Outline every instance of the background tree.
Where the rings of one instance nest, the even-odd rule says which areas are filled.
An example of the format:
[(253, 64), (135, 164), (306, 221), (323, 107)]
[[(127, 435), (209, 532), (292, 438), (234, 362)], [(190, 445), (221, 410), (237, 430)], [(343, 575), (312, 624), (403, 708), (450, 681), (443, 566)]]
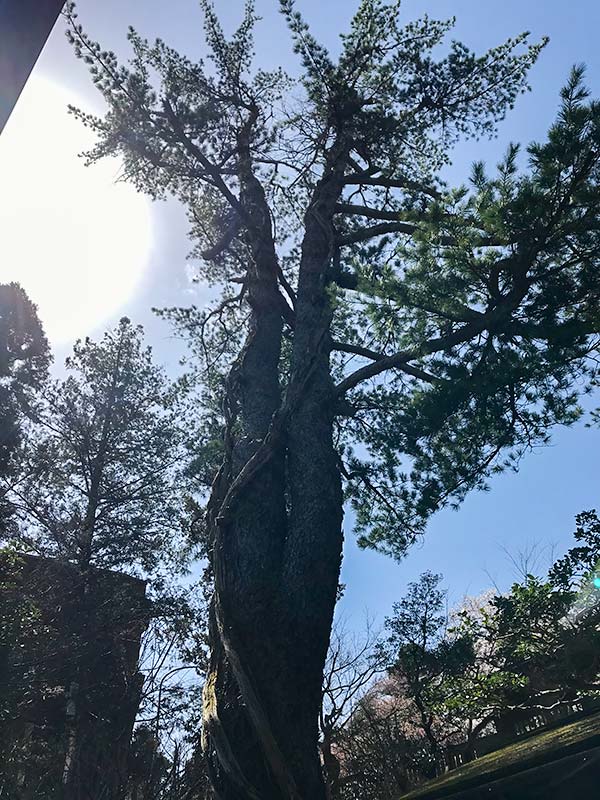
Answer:
[[(113, 649), (103, 654), (98, 650), (109, 645), (112, 630), (120, 630), (119, 613), (139, 636), (151, 617), (165, 617), (174, 600), (171, 584), (184, 565), (177, 546), (182, 539), (186, 492), (193, 489), (186, 446), (185, 405), (180, 385), (167, 379), (142, 341), (142, 330), (124, 318), (114, 330), (107, 332), (100, 341), (78, 341), (66, 362), (67, 378), (50, 383), (44, 397), (36, 403), (18, 478), (11, 482), (7, 494), (20, 528), (13, 538), (23, 550), (69, 563), (71, 585), (63, 603), (67, 616), (51, 643), (60, 650), (60, 673), (55, 683), (69, 700), (63, 780), (65, 797), (76, 797), (84, 784), (90, 792), (96, 765), (88, 765), (88, 723), (101, 691), (110, 694), (112, 688), (97, 678), (98, 662), (120, 658)], [(107, 568), (151, 579), (151, 606), (145, 601), (130, 609), (125, 576), (106, 573)], [(140, 700), (140, 687), (128, 664), (123, 670), (126, 694), (120, 705), (131, 710), (131, 723)], [(111, 577), (124, 591), (121, 610), (104, 601), (102, 581)], [(180, 602), (176, 622), (181, 630), (187, 621)], [(65, 651), (71, 654), (66, 668)], [(100, 728), (94, 734), (100, 743)]]
[(0, 782), (9, 797), (42, 796), (47, 798), (117, 796), (124, 781), (129, 740), (139, 701), (140, 681), (136, 656), (147, 613), (143, 582), (113, 572), (95, 571), (86, 580), (85, 604), (82, 600), (81, 577), (75, 565), (52, 559), (42, 559), (5, 549), (0, 560), (0, 639), (2, 643), (0, 666), (3, 676), (0, 700), (2, 719), (0, 742)]
[(598, 537), (598, 520), (594, 510), (577, 514), (575, 536), (577, 544), (552, 565), (547, 576), (527, 574), (521, 582), (513, 585), (508, 593), (494, 598), (490, 615), (484, 619), (480, 635), (495, 643), (495, 663), (521, 677), (524, 687), (521, 703), (526, 707), (544, 706), (544, 695), (550, 695), (556, 707), (598, 692), (600, 668), (600, 588), (595, 581), (595, 570), (600, 558), (600, 541)]
[[(548, 576), (527, 573), (505, 593), (487, 593), (481, 598), (472, 598), (450, 614), (445, 607), (445, 595), (439, 588), (440, 576), (424, 573), (418, 582), (410, 585), (406, 596), (394, 605), (394, 613), (386, 622), (389, 635), (383, 647), (387, 655), (393, 693), (408, 704), (409, 715), (421, 730), (432, 771), (439, 771), (446, 762), (444, 752), (449, 744), (461, 745), (463, 759), (472, 758), (478, 737), (495, 732), (516, 737), (515, 722), (531, 720), (537, 713), (555, 715), (563, 709), (568, 711), (583, 700), (597, 696), (600, 665), (600, 596), (594, 578), (600, 552), (597, 539), (597, 518), (594, 512), (585, 512), (577, 516), (576, 545), (552, 565)], [(409, 755), (407, 750), (401, 761), (409, 769)], [(421, 774), (428, 772), (420, 761)]]
[(201, 748), (202, 685), (206, 675), (208, 626), (206, 595), (209, 573), (205, 572), (199, 582), (191, 584), (187, 581), (169, 587), (169, 592), (162, 591), (153, 603), (151, 620), (142, 640), (139, 662), (139, 669), (144, 678), (140, 700), (136, 730), (133, 737), (128, 779), (128, 796), (133, 800), (206, 800), (212, 796)]
[(490, 667), (489, 653), (473, 630), (474, 618), (465, 611), (459, 615), (460, 624), (452, 627), (448, 612), (445, 593), (438, 588), (442, 577), (426, 571), (416, 583), (409, 584), (407, 594), (393, 606), (393, 615), (385, 621), (389, 634), (384, 646), (396, 692), (408, 701), (415, 725), (421, 730), (429, 764), (421, 759), (421, 772), (435, 775), (448, 745), (463, 741), (469, 746), (493, 720), (501, 697), (515, 681), (513, 676)]
[(336, 743), (336, 751), (341, 767), (336, 796), (345, 800), (368, 797), (378, 800), (392, 800), (403, 794), (412, 786), (426, 779), (431, 771), (430, 752), (422, 731), (415, 723), (414, 707), (392, 676), (376, 681), (358, 701), (352, 714)]
[[(14, 722), (22, 719), (22, 726), (26, 728), (27, 708), (36, 698), (37, 687), (27, 656), (19, 671), (10, 658), (15, 652), (28, 653), (32, 643), (38, 644), (36, 657), (41, 660), (48, 657), (47, 634), (38, 605), (24, 589), (22, 578), (22, 560), (12, 548), (1, 548), (0, 553), (0, 780), (0, 792), (9, 797), (15, 796), (27, 765), (27, 760), (23, 751), (23, 737), (15, 735)], [(55, 759), (56, 753), (54, 748), (48, 753), (39, 748), (33, 759), (38, 775), (48, 772), (47, 763)]]
[(351, 721), (356, 708), (377, 675), (384, 667), (377, 647), (378, 635), (372, 628), (371, 622), (367, 619), (365, 627), (360, 636), (351, 635), (340, 620), (333, 626), (332, 633), (323, 676), (323, 696), (319, 720), (319, 743), (326, 785), (329, 798), (339, 797), (340, 763), (338, 749), (340, 739), (344, 737), (344, 730)]
[(12, 508), (6, 496), (18, 473), (24, 422), (31, 413), (35, 398), (47, 379), (50, 356), (49, 347), (37, 314), (36, 306), (31, 302), (23, 289), (16, 283), (0, 284), (0, 534), (7, 534), (12, 514)]
[(213, 309), (175, 311), (175, 322), (190, 336), (205, 379), (206, 431), (224, 427), (220, 446), (207, 449), (206, 476), (212, 487), (205, 515), (215, 587), (210, 630), (212, 657), (205, 689), (204, 744), (215, 788), (222, 798), (324, 797), (317, 748), (321, 685), (339, 577), (344, 496), (354, 505), (360, 542), (400, 556), (439, 507), (459, 503), (470, 489), (484, 487), (492, 471), (515, 465), (527, 447), (547, 441), (551, 425), (571, 422), (579, 416), (577, 394), (594, 378), (598, 313), (599, 107), (588, 100), (578, 68), (563, 91), (559, 115), (545, 143), (531, 145), (523, 159), (515, 145), (491, 177), (477, 164), (467, 185), (450, 190), (439, 177), (456, 140), (490, 134), (527, 85), (526, 76), (544, 43), (529, 46), (523, 34), (478, 57), (456, 41), (439, 57), (436, 50), (453, 21), (401, 22), (399, 3), (362, 0), (335, 57), (315, 40), (291, 0), (279, 2), (301, 63), (296, 104), (288, 108), (289, 82), (280, 72), (251, 71), (254, 8), (249, 2), (240, 28), (227, 40), (209, 0), (203, 0), (210, 69), (177, 54), (160, 40), (152, 45), (130, 30), (132, 59), (126, 67), (87, 36), (68, 6), (69, 35), (108, 106), (104, 119), (75, 112), (98, 135), (89, 162), (113, 153), (123, 157), (124, 177), (155, 198), (172, 193), (187, 206), (202, 263), (200, 275), (225, 288)]
[(140, 724), (134, 734), (129, 755), (128, 774), (128, 796), (133, 800), (150, 800), (161, 796), (164, 788), (169, 778), (169, 761), (163, 753), (151, 727)]
[(200, 696), (207, 665), (206, 641), (207, 635), (207, 609), (199, 585), (187, 582), (169, 586), (169, 592), (163, 592), (153, 600), (150, 622), (142, 640), (139, 665), (144, 681), (140, 702), (139, 723), (149, 728), (162, 752), (171, 761), (177, 748), (182, 762), (187, 754), (181, 749), (188, 740), (196, 741), (200, 725), (201, 709)]
[(549, 573), (550, 580), (557, 586), (573, 591), (579, 591), (589, 582), (593, 583), (594, 574), (600, 565), (600, 521), (596, 511), (592, 509), (578, 514), (576, 518), (576, 526), (574, 537), (577, 543), (575, 547), (570, 548), (564, 556), (556, 561), (552, 566)]
[(36, 420), (28, 441), (28, 454), (19, 480), (11, 489), (10, 498), (21, 523), (20, 541), (38, 554), (57, 556), (77, 564), (82, 574), (92, 567), (118, 569), (148, 574), (175, 556), (175, 545), (183, 518), (186, 458), (183, 410), (177, 388), (152, 361), (151, 349), (143, 346), (141, 330), (124, 317), (115, 330), (107, 332), (100, 342), (77, 342), (66, 364), (68, 377), (53, 383), (36, 412)]

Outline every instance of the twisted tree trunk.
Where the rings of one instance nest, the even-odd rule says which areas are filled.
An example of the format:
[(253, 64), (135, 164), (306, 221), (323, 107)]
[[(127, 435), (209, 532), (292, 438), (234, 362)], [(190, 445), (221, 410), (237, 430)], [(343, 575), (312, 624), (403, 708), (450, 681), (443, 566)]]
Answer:
[(318, 719), (323, 669), (327, 650), (341, 562), (342, 538), (342, 496), (339, 469), (332, 438), (333, 388), (329, 365), (331, 311), (325, 286), (334, 243), (331, 219), (342, 182), (325, 178), (317, 187), (307, 215), (294, 320), (294, 342), (291, 369), (285, 392), (280, 391), (280, 356), (285, 302), (278, 290), (278, 268), (267, 205), (260, 185), (249, 173), (243, 176), (241, 200), (249, 217), (247, 228), (254, 262), (248, 270), (248, 301), (252, 310), (251, 329), (241, 355), (231, 370), (227, 390), (227, 456), (213, 486), (209, 507), (215, 589), (210, 620), (211, 661), (204, 694), (203, 746), (215, 792), (224, 800), (324, 800), (326, 795), (318, 754)]

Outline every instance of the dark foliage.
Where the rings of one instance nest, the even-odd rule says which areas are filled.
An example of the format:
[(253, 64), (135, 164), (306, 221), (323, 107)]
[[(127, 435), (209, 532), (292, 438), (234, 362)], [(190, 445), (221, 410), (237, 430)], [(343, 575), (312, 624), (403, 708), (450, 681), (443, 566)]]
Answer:
[(7, 494), (18, 473), (22, 453), (23, 427), (33, 410), (34, 399), (46, 381), (50, 359), (49, 347), (39, 320), (36, 307), (17, 283), (0, 285), (0, 534), (8, 534), (13, 523), (12, 515), (13, 509)]

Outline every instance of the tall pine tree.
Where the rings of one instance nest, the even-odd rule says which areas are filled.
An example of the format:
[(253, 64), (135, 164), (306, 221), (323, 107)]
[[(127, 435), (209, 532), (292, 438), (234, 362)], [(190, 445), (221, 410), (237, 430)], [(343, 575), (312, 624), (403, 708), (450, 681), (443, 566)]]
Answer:
[(185, 511), (186, 439), (180, 392), (153, 361), (151, 349), (143, 345), (142, 330), (124, 317), (115, 329), (108, 331), (98, 343), (92, 340), (78, 341), (66, 362), (67, 378), (50, 383), (44, 400), (38, 403), (21, 474), (8, 493), (20, 523), (20, 540), (39, 555), (59, 557), (76, 565), (82, 574), (92, 568), (118, 569), (148, 576), (177, 550), (175, 545)]
[(179, 309), (170, 315), (190, 339), (206, 388), (198, 455), (211, 494), (204, 515), (215, 582), (211, 621), (212, 658), (205, 691), (203, 738), (214, 786), (220, 798), (324, 798), (325, 792), (317, 755), (317, 727), (322, 677), (341, 563), (343, 498), (354, 506), (360, 543), (400, 556), (437, 508), (460, 502), (469, 490), (484, 486), (491, 472), (514, 464), (526, 449), (546, 440), (554, 423), (571, 423), (580, 414), (576, 396), (594, 377), (598, 311), (600, 108), (588, 99), (577, 68), (562, 93), (560, 112), (544, 143), (532, 145), (521, 159), (516, 145), (491, 175), (478, 163), (466, 185), (451, 189), (439, 178), (457, 140), (490, 135), (527, 85), (527, 73), (543, 46), (521, 35), (479, 56), (457, 41), (438, 49), (454, 22), (425, 19), (403, 24), (398, 1), (362, 0), (335, 57), (316, 40), (290, 0), (279, 0), (302, 69), (294, 83), (280, 71), (252, 70), (254, 7), (249, 1), (241, 26), (228, 40), (209, 0), (202, 0), (210, 66), (180, 56), (160, 40), (151, 44), (130, 29), (131, 61), (125, 66), (87, 36), (69, 7), (70, 39), (108, 105), (103, 119), (75, 112), (99, 137), (88, 161), (116, 154), (123, 158), (124, 177), (155, 198), (174, 194), (188, 209), (202, 277), (223, 287), (223, 295), (211, 310)]

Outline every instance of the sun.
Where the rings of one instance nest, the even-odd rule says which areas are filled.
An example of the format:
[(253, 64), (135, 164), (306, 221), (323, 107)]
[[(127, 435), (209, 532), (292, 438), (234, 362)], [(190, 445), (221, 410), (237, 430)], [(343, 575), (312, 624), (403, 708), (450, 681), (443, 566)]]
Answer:
[(87, 168), (78, 154), (93, 142), (93, 135), (67, 112), (68, 103), (85, 108), (90, 105), (60, 85), (34, 75), (30, 78), (0, 139), (0, 282), (18, 281), (36, 304), (48, 338), (53, 345), (63, 344), (90, 333), (118, 311), (135, 291), (147, 265), (152, 246), (150, 203), (129, 185), (117, 182), (119, 163), (113, 159)]

